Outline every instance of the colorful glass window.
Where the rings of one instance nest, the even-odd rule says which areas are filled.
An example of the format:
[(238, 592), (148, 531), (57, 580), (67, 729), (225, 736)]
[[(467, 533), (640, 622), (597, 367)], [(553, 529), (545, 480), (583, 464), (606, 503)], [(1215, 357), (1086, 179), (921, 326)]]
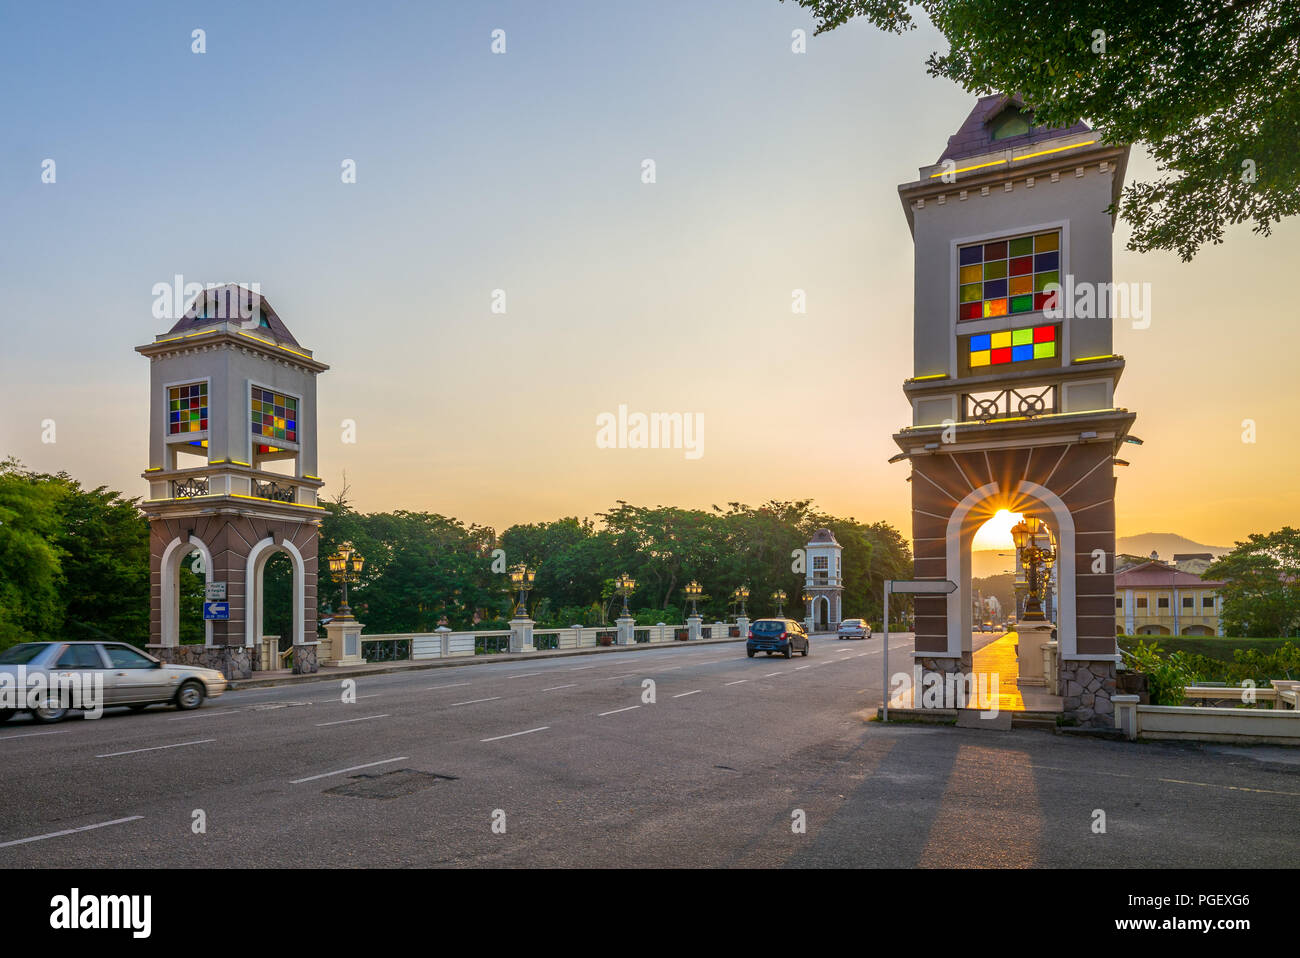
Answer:
[(1040, 311), (1052, 305), (1052, 296), (1044, 291), (1048, 284), (1060, 282), (1060, 231), (1055, 230), (1041, 233), (959, 247), (958, 314), (960, 320), (972, 320)]
[(969, 366), (973, 371), (980, 368), (1036, 360), (1057, 358), (1056, 326), (1046, 325), (1008, 330), (971, 336), (968, 341), (968, 354)]
[[(270, 440), (279, 439), (297, 443), (298, 400), (292, 397), (253, 385), (250, 400), (250, 419), (251, 431), (254, 436)], [(272, 441), (259, 450), (264, 452), (276, 447)]]
[(208, 384), (204, 382), (168, 387), (168, 435), (174, 435), (208, 430)]

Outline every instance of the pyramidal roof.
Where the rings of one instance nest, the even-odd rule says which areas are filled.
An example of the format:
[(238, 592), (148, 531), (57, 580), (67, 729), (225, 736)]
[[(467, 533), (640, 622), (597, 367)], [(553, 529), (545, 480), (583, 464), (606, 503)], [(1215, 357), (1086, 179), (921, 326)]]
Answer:
[(203, 290), (189, 306), (167, 335), (192, 332), (208, 326), (233, 322), (262, 336), (268, 336), (278, 343), (302, 347), (266, 299), (258, 292), (236, 284), (227, 284)]
[[(937, 162), (985, 154), (999, 149), (1021, 147), (1038, 141), (1057, 137), (1090, 132), (1090, 127), (1081, 121), (1070, 126), (1053, 128), (1032, 125), (1033, 108), (1027, 108), (1019, 95), (996, 94), (980, 98), (957, 132), (950, 137), (947, 146)], [(1022, 115), (1030, 124), (1026, 132), (994, 139), (994, 135), (1004, 115), (1013, 111)]]

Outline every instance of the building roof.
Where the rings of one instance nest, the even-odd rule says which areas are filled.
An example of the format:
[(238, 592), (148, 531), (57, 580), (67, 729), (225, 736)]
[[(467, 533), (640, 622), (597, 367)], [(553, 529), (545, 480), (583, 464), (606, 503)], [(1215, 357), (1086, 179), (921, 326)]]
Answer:
[(238, 322), (264, 336), (268, 335), (277, 342), (301, 348), (299, 343), (268, 302), (260, 293), (236, 284), (227, 284), (205, 290), (197, 296), (174, 326), (169, 330), (168, 335), (191, 332), (208, 326), (229, 322)]
[(1197, 575), (1176, 569), (1157, 561), (1148, 561), (1123, 570), (1114, 576), (1115, 589), (1140, 588), (1170, 588), (1177, 587), (1200, 588), (1215, 588), (1224, 585), (1224, 581), (1206, 580)]
[(809, 546), (820, 545), (840, 545), (829, 528), (821, 528), (815, 532), (808, 544)]
[(1027, 108), (1019, 95), (996, 94), (980, 98), (971, 112), (956, 133), (949, 138), (947, 146), (937, 162), (984, 154), (998, 149), (1019, 147), (1050, 138), (1090, 132), (1090, 128), (1081, 121), (1067, 127), (1051, 128), (1031, 125), (1028, 132), (994, 141), (992, 123), (1008, 108), (1019, 109), (1032, 117), (1032, 108)]

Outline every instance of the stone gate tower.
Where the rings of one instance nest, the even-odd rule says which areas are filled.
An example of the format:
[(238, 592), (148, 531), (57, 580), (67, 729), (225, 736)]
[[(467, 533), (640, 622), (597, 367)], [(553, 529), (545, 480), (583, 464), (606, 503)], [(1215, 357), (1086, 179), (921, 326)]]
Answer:
[[(316, 672), (316, 624), (319, 523), (316, 428), (316, 375), (329, 368), (299, 344), (266, 300), (242, 286), (223, 286), (204, 291), (169, 331), (136, 350), (151, 361), (149, 492), (143, 507), (151, 526), (151, 650), (166, 661), (208, 665), (233, 678), (248, 677), (259, 664), (256, 651), (261, 641), (263, 571), (272, 553), (286, 552), (293, 566), (293, 671)], [(229, 618), (204, 621), (204, 645), (181, 645), (178, 582), (181, 563), (196, 552), (207, 583), (224, 583)]]
[(1037, 516), (1051, 528), (1057, 547), (1059, 685), (1066, 711), (1084, 723), (1109, 724), (1117, 656), (1114, 621), (1115, 461), (1135, 416), (1115, 403), (1114, 395), (1125, 361), (1113, 352), (1111, 306), (1113, 204), (1119, 199), (1129, 147), (1104, 145), (1083, 123), (1063, 130), (1035, 127), (1032, 112), (1016, 97), (982, 97), (935, 164), (920, 169), (918, 180), (898, 187), (913, 238), (915, 259), (914, 374), (903, 386), (912, 408), (912, 423), (893, 437), (911, 466), (915, 576), (952, 579), (960, 588), (949, 596), (916, 596), (916, 658), (923, 667), (944, 672), (971, 670), (971, 543), (977, 529), (1000, 509)]

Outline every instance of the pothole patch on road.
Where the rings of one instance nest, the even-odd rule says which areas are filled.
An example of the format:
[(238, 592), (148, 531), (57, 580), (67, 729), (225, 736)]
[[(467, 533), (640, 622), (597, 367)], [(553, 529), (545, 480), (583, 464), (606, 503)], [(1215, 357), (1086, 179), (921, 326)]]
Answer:
[(382, 800), (394, 799), (432, 787), (439, 781), (455, 781), (458, 777), (409, 769), (393, 770), (352, 776), (343, 784), (324, 790), (325, 794), (331, 794)]

